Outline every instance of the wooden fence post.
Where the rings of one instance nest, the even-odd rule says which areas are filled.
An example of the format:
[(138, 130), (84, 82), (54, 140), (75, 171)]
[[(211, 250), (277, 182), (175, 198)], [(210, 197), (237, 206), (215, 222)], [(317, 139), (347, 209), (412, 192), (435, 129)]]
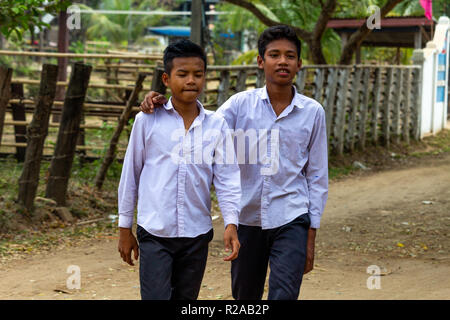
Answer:
[(230, 71), (226, 70), (224, 70), (220, 72), (220, 76), (221, 80), (218, 88), (217, 105), (219, 108), (228, 98), (228, 94), (230, 82)]
[(383, 113), (384, 111), (383, 120), (383, 130), (384, 144), (389, 150), (390, 144), (390, 121), (391, 115), (390, 117), (391, 109), (390, 105), (391, 103), (391, 97), (393, 77), (393, 70), (390, 66), (387, 70), (387, 76), (385, 85), (384, 90)]
[(400, 121), (401, 103), (402, 99), (403, 81), (403, 73), (401, 68), (397, 68), (396, 73), (396, 78), (394, 90), (394, 98), (393, 119), (394, 142), (398, 144), (400, 142), (401, 128)]
[(408, 145), (410, 142), (410, 124), (409, 126), (410, 118), (411, 95), (411, 70), (410, 68), (403, 70), (405, 71), (404, 80), (404, 87), (405, 97), (404, 101), (403, 120), (403, 128), (402, 133), (403, 139)]
[(137, 103), (138, 96), (142, 89), (142, 84), (146, 76), (144, 73), (140, 73), (136, 82), (132, 93), (127, 103), (126, 107), (123, 111), (120, 117), (119, 122), (112, 137), (110, 141), (109, 148), (105, 155), (101, 166), (96, 176), (95, 180), (95, 184), (98, 190), (102, 188), (108, 169), (114, 160), (116, 155), (116, 151), (120, 136), (124, 128), (128, 121), (131, 112), (133, 107)]
[[(265, 77), (264, 70), (258, 68), (257, 71), (256, 88), (262, 88), (264, 86), (265, 82)], [(218, 105), (219, 107), (221, 106), (219, 105)]]
[(381, 75), (382, 69), (378, 67), (375, 70), (375, 78), (374, 89), (372, 113), (372, 142), (376, 145), (378, 142), (378, 119), (380, 102), (381, 82)]
[(314, 99), (320, 103), (322, 102), (322, 91), (324, 79), (324, 70), (321, 68), (316, 68), (315, 72), (314, 83)]
[(360, 95), (361, 80), (362, 68), (360, 67), (354, 67), (354, 73), (352, 81), (352, 89), (351, 87), (352, 96), (350, 110), (350, 116), (348, 130), (348, 140), (349, 144), (350, 152), (354, 151), (356, 136), (356, 125), (358, 109), (359, 109)]
[(162, 81), (162, 75), (164, 72), (164, 71), (161, 66), (156, 66), (154, 70), (154, 71), (151, 84), (151, 91), (159, 92), (161, 94), (165, 94), (167, 89), (163, 82)]
[[(26, 121), (25, 105), (22, 101), (24, 98), (24, 91), (23, 84), (19, 84), (11, 83), (11, 99), (19, 99), (20, 103), (11, 103), (12, 115), (14, 121)], [(17, 143), (27, 143), (26, 134), (26, 125), (14, 125), (15, 141)], [(18, 162), (22, 162), (25, 160), (25, 156), (26, 148), (24, 147), (16, 147), (16, 158)]]
[(338, 68), (330, 68), (328, 74), (327, 81), (327, 85), (324, 100), (323, 106), (325, 107), (326, 115), (326, 127), (327, 135), (328, 153), (330, 153), (330, 144), (331, 128), (333, 121), (332, 122), (334, 112), (335, 104), (336, 91), (338, 80)]
[(359, 147), (363, 150), (365, 149), (366, 141), (366, 129), (367, 113), (369, 106), (370, 87), (370, 78), (371, 68), (363, 68), (363, 79), (362, 83), (363, 87), (363, 94), (360, 113), (360, 117), (359, 138)]
[(238, 71), (236, 83), (236, 92), (246, 91), (246, 86), (247, 72), (245, 69)]
[(4, 121), (7, 107), (10, 97), (11, 89), (12, 68), (8, 68), (0, 67), (0, 146), (1, 144)]
[(72, 72), (64, 103), (62, 117), (59, 128), (57, 140), (54, 153), (49, 170), (49, 177), (46, 190), (46, 197), (53, 199), (61, 206), (65, 206), (66, 198), (67, 188), (76, 147), (76, 144), (80, 128), (81, 114), (90, 77), (92, 66), (79, 63), (75, 63)]
[(25, 157), (25, 161), (22, 173), (19, 179), (19, 187), (18, 202), (30, 211), (32, 211), (35, 197), (39, 182), (40, 167), (45, 139), (48, 133), (49, 120), (53, 103), (56, 95), (56, 87), (58, 72), (58, 65), (44, 64), (41, 73), (41, 79), (39, 95), (35, 106), (33, 118), (27, 129), (27, 145)]
[(307, 69), (303, 68), (301, 68), (297, 74), (296, 82), (297, 90), (299, 93), (303, 93), (305, 87), (306, 79)]
[(341, 69), (339, 78), (339, 82), (338, 99), (336, 107), (337, 119), (335, 129), (335, 142), (337, 146), (337, 151), (338, 155), (342, 155), (344, 150), (344, 144), (345, 122), (345, 116), (347, 97), (348, 82), (349, 70), (348, 68)]

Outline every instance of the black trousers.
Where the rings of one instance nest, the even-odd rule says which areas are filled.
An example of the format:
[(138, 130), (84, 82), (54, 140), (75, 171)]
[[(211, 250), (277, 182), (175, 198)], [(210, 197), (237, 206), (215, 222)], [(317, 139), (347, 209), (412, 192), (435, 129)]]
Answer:
[(263, 230), (259, 227), (239, 225), (238, 235), (241, 246), (238, 258), (232, 261), (231, 271), (232, 279), (232, 293), (235, 300), (262, 300), (268, 265), (270, 263), (268, 300), (298, 300), (306, 259), (308, 229), (310, 225), (310, 219), (308, 214), (303, 214), (291, 222), (278, 228)]
[(213, 237), (213, 228), (207, 233), (194, 238), (181, 237), (177, 238), (165, 238), (154, 236), (138, 225), (137, 228), (137, 237), (139, 242), (140, 254), (140, 263), (139, 267), (140, 275), (140, 288), (142, 300), (196, 300), (199, 293), (206, 265), (208, 253), (208, 245)]

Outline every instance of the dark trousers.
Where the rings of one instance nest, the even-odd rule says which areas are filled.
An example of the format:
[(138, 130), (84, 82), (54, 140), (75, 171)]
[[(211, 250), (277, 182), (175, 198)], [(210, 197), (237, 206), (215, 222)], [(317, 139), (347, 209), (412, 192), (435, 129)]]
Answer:
[(212, 229), (207, 233), (194, 238), (181, 237), (177, 238), (165, 238), (154, 236), (138, 225), (137, 228), (137, 237), (139, 242), (140, 260), (139, 270), (140, 274), (140, 288), (142, 300), (196, 300), (199, 293), (206, 265), (208, 253), (208, 245), (213, 237), (213, 231)]
[(299, 295), (306, 259), (308, 229), (310, 225), (310, 219), (308, 214), (303, 214), (291, 222), (278, 228), (263, 230), (259, 227), (239, 225), (238, 235), (241, 246), (238, 258), (232, 261), (231, 271), (232, 279), (232, 293), (235, 300), (261, 300), (263, 294), (268, 265), (270, 263), (268, 300), (297, 300)]

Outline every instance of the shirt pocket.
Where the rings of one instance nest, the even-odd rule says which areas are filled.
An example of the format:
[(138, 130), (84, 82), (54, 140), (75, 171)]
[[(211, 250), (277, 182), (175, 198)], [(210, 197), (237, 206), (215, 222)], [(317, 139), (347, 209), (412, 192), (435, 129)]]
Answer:
[(298, 162), (307, 153), (307, 149), (309, 142), (310, 137), (309, 132), (305, 129), (295, 130), (282, 131), (280, 134), (280, 138), (281, 152), (280, 157), (284, 157), (288, 159), (293, 162)]

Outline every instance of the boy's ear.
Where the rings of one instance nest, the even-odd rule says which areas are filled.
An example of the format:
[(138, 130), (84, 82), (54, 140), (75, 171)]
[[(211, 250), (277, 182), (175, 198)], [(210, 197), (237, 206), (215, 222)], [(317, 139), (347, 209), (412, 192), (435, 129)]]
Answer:
[(169, 81), (169, 76), (165, 71), (162, 75), (162, 81), (166, 87), (168, 87)]
[(298, 63), (298, 68), (299, 70), (302, 66), (302, 60), (303, 59), (299, 58)]
[(259, 54), (257, 57), (257, 64), (259, 69), (263, 69), (264, 67), (264, 60)]

